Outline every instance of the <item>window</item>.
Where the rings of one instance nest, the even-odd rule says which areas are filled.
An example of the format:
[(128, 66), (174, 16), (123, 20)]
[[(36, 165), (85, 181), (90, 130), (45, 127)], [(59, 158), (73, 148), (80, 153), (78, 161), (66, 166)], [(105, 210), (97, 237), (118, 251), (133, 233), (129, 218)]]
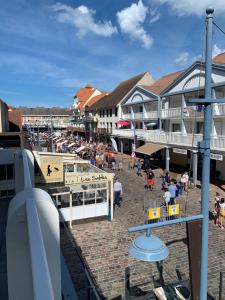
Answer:
[(203, 133), (203, 122), (197, 122), (196, 131), (197, 134)]
[(103, 109), (102, 113), (102, 117), (105, 117), (105, 111)]
[(115, 115), (117, 118), (118, 112), (118, 108), (116, 106), (115, 111)]
[(172, 124), (172, 132), (180, 132), (180, 124), (178, 123), (176, 124)]
[(112, 117), (112, 109), (109, 110), (110, 117)]
[(10, 180), (14, 179), (14, 165), (12, 164), (8, 164), (6, 165), (0, 165), (0, 180)]
[(106, 113), (107, 118), (109, 115), (109, 110), (107, 108)]
[(102, 117), (102, 111), (99, 111), (99, 116)]
[(139, 112), (141, 112), (142, 114), (143, 110), (143, 106), (140, 106), (139, 108)]

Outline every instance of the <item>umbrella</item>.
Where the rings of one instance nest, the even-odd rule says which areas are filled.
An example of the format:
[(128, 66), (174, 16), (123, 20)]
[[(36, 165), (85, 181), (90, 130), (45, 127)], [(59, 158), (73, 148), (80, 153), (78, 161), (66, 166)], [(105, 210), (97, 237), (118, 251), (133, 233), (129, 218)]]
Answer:
[(73, 146), (74, 144), (75, 146), (75, 142), (74, 142), (70, 144), (69, 143), (68, 148), (69, 148)]
[(129, 122), (121, 120), (114, 123), (120, 125), (124, 126), (129, 125)]

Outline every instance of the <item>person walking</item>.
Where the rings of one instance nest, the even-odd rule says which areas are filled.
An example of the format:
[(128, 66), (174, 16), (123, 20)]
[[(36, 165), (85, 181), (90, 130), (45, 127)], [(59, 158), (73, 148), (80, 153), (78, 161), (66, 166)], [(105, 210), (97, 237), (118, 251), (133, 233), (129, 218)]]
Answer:
[(185, 171), (181, 176), (181, 181), (180, 179), (181, 185), (181, 190), (180, 194), (184, 193), (183, 192), (183, 191), (187, 191), (189, 178), (188, 173)]
[(154, 182), (154, 178), (155, 176), (152, 170), (150, 168), (147, 172), (147, 185), (148, 189), (153, 190)]
[(137, 174), (138, 176), (142, 176), (142, 164), (140, 159), (139, 158), (137, 165)]
[(162, 205), (165, 205), (167, 207), (170, 203), (171, 195), (168, 189), (169, 188), (164, 188), (165, 193), (164, 193), (163, 197), (165, 202), (166, 203)]
[(114, 202), (119, 208), (120, 206), (121, 199), (122, 193), (122, 185), (119, 181), (117, 177), (115, 184), (114, 182)]
[(168, 192), (169, 191), (171, 195), (170, 202), (169, 204), (171, 205), (175, 204), (176, 193), (177, 189), (176, 185), (175, 185), (173, 180), (171, 180), (171, 182), (168, 188)]

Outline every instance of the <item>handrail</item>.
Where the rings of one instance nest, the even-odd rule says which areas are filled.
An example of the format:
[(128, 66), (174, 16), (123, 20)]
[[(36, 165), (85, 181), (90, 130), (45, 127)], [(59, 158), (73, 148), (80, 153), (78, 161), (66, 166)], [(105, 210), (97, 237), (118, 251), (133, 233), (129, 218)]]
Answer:
[(23, 166), (23, 171), (24, 185), (24, 189), (32, 188), (32, 186), (29, 167), (27, 156), (26, 150), (22, 150), (22, 154)]
[[(37, 208), (34, 201), (33, 197), (29, 198), (29, 193), (26, 200), (26, 209), (28, 233), (30, 250), (32, 271), (33, 286), (35, 295), (35, 300), (44, 300), (42, 299), (54, 300), (54, 295), (48, 263), (42, 234), (41, 229)], [(24, 190), (32, 188), (32, 186), (28, 161), (26, 150), (23, 150), (22, 153), (23, 164), (24, 186)]]
[(35, 296), (35, 300), (44, 300), (42, 299), (54, 300), (54, 294), (49, 270), (47, 260), (44, 244), (41, 231), (40, 223), (36, 206), (35, 205), (33, 197), (26, 202), (26, 208), (28, 228), (28, 232), (31, 257), (32, 275), (33, 281), (33, 285)]

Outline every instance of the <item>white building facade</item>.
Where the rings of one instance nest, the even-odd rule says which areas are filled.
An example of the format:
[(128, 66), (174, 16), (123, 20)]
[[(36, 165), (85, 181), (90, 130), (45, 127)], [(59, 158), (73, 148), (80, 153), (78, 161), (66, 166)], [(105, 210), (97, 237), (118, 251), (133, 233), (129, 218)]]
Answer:
[[(194, 105), (187, 101), (192, 98), (197, 98), (204, 97), (204, 84), (205, 80), (204, 67), (198, 61), (189, 68), (180, 74), (172, 82), (165, 84), (164, 89), (158, 94), (150, 91), (156, 90), (157, 82), (150, 86), (138, 86), (120, 103), (121, 115), (121, 119), (129, 121), (131, 127), (127, 129), (113, 129), (112, 135), (118, 138), (119, 143), (127, 144), (127, 140), (132, 141), (137, 148), (145, 143), (152, 143), (165, 146), (165, 150), (161, 150), (166, 162), (165, 166), (167, 170), (170, 163), (187, 168), (191, 165), (194, 181), (200, 173), (202, 161), (201, 156), (198, 152), (198, 141), (202, 140), (204, 116), (204, 106)], [(220, 179), (225, 179), (225, 104), (213, 104), (213, 118), (211, 142), (211, 175)], [(213, 64), (212, 71), (213, 97), (218, 98), (224, 97), (225, 91), (225, 64)], [(159, 84), (163, 83), (159, 79)]]

